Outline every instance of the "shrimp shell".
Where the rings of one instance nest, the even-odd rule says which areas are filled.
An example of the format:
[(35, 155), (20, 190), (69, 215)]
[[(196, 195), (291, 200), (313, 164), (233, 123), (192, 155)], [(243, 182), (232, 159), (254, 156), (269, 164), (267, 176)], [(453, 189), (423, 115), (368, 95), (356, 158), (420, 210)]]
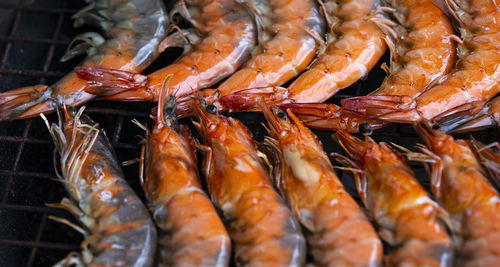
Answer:
[(305, 259), (305, 242), (298, 223), (278, 193), (274, 190), (269, 177), (259, 157), (250, 133), (244, 125), (237, 120), (209, 113), (205, 108), (197, 106), (196, 112), (200, 120), (199, 128), (208, 146), (200, 146), (205, 152), (205, 174), (209, 191), (213, 202), (221, 210), (234, 246), (234, 260), (237, 266), (303, 266)]
[[(93, 0), (91, 4), (73, 16), (76, 27), (85, 24), (91, 24), (102, 28), (107, 39), (106, 40), (96, 33), (85, 33), (74, 38), (78, 41), (82, 40), (90, 45), (90, 54), (80, 65), (84, 67), (93, 67), (112, 68), (125, 71), (140, 72), (150, 65), (160, 52), (158, 46), (165, 37), (168, 23), (168, 19), (163, 2), (159, 0)], [(55, 103), (65, 103), (72, 106), (80, 105), (95, 98), (96, 96), (85, 92), (86, 82), (78, 78), (75, 73), (71, 72), (51, 86), (43, 85), (28, 86), (0, 93), (0, 121), (27, 118), (54, 111), (56, 107)], [(86, 46), (76, 46), (68, 51), (69, 55), (81, 54)], [(67, 59), (72, 56), (67, 56), (63, 59)]]
[(309, 130), (288, 110), (289, 118), (295, 123), (292, 123), (280, 109), (275, 107), (271, 110), (263, 106), (263, 111), (269, 124), (272, 137), (267, 137), (263, 145), (274, 160), (273, 164), (274, 176), (274, 181), (290, 205), (292, 210), (306, 230), (305, 232), (309, 247), (316, 266), (381, 266), (383, 253), (382, 244), (375, 231), (359, 206), (346, 191), (335, 173), (328, 157), (314, 134)]
[[(155, 252), (157, 237), (156, 229), (145, 206), (126, 181), (107, 138), (104, 133), (92, 120), (82, 113), (83, 109), (76, 113), (65, 108), (64, 117), (58, 124), (47, 125), (60, 156), (60, 162), (62, 174), (57, 176), (65, 181), (66, 189), (72, 200), (64, 198), (60, 204), (52, 204), (51, 206), (65, 208), (75, 215), (84, 228), (75, 227), (85, 234), (86, 239), (82, 244), (83, 249), (80, 263), (90, 266), (152, 266)], [(70, 253), (67, 258), (61, 261), (57, 266), (72, 266), (74, 254)]]
[(427, 123), (415, 124), (415, 129), (426, 142), (429, 149), (423, 146), (419, 147), (423, 154), (414, 153), (409, 155), (410, 159), (425, 162), (432, 165), (432, 169), (427, 167), (433, 185), (432, 190), (436, 199), (450, 214), (455, 233), (460, 235), (462, 240), (457, 251), (457, 266), (497, 266), (500, 259), (500, 196), (488, 181), (484, 170), (476, 158), (467, 141), (461, 140), (454, 140), (452, 136), (447, 135), (443, 132), (435, 130)]
[(433, 201), (418, 182), (413, 172), (402, 157), (388, 145), (384, 143), (377, 143), (368, 137), (363, 141), (354, 137), (343, 131), (338, 131), (333, 137), (347, 152), (354, 161), (337, 154), (339, 161), (350, 168), (357, 169), (354, 173), (359, 193), (367, 209), (371, 212), (373, 217), (380, 227), (379, 233), (383, 239), (396, 248), (386, 256), (386, 266), (452, 266), (453, 250), (452, 242), (447, 232), (448, 214)]
[(159, 266), (228, 266), (231, 253), (231, 245), (229, 236), (210, 200), (203, 190), (200, 182), (192, 137), (186, 127), (178, 126), (175, 111), (175, 96), (160, 102), (156, 124), (151, 133), (147, 135), (145, 146), (145, 179), (142, 184), (148, 200), (148, 206), (159, 229)]

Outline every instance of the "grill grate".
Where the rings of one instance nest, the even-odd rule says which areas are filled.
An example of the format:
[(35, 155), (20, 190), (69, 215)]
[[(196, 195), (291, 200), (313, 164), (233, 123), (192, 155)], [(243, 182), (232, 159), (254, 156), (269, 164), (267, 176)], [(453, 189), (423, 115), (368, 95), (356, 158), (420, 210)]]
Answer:
[[(40, 117), (35, 119), (0, 123), (0, 266), (49, 266), (61, 259), (71, 250), (78, 250), (82, 237), (71, 228), (48, 219), (49, 214), (74, 220), (67, 212), (47, 207), (45, 203), (58, 202), (65, 194), (62, 185), (55, 180), (52, 157), (53, 144)], [(51, 84), (68, 72), (72, 70), (81, 58), (65, 63), (59, 61), (72, 37), (81, 32), (92, 30), (88, 28), (74, 29), (70, 16), (84, 5), (84, 1), (40, 0), (30, 3), (26, 0), (12, 0), (10, 4), (0, 3), (0, 12), (10, 13), (10, 17), (4, 20), (0, 26), (0, 49), (2, 53), (0, 61), (0, 91), (35, 84)], [(94, 120), (100, 123), (107, 133), (120, 161), (128, 160), (139, 153), (137, 136), (143, 133), (129, 121), (134, 118), (146, 123), (152, 103), (128, 103), (96, 102), (87, 104), (87, 111)], [(420, 140), (408, 125), (393, 125), (377, 131), (372, 136), (378, 141), (394, 142), (410, 148)], [(331, 102), (337, 103), (342, 98), (352, 95), (363, 95), (379, 86), (385, 74), (380, 68), (375, 68), (366, 79), (359, 82), (332, 98)], [(260, 125), (264, 118), (259, 114), (246, 113), (233, 115), (245, 122), (253, 132), (257, 140), (262, 140), (265, 132)], [(329, 132), (315, 131), (328, 152), (341, 152), (340, 148), (331, 140)], [(126, 178), (141, 195), (137, 177), (138, 166), (123, 167)], [(489, 130), (473, 134), (477, 139), (486, 143), (498, 139), (498, 132)], [(175, 53), (163, 54), (148, 71), (166, 65), (172, 60)], [(412, 167), (428, 189), (428, 181), (421, 165), (413, 163)], [(338, 172), (348, 189), (355, 195), (353, 183), (347, 174)], [(48, 115), (50, 121), (56, 121), (55, 115)]]

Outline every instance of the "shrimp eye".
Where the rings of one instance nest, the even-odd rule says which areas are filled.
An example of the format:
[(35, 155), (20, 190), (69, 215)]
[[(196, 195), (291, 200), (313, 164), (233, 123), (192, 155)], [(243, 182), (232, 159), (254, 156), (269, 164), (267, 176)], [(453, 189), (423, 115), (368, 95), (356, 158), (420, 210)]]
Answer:
[(286, 115), (283, 111), (279, 111), (277, 114), (277, 116), (281, 119), (286, 119), (287, 116)]
[(373, 130), (370, 124), (366, 123), (361, 123), (359, 127), (359, 132), (362, 134), (366, 136), (367, 135), (371, 135), (373, 131)]
[(440, 129), (440, 125), (436, 123), (437, 124), (432, 124), (431, 128), (432, 126), (432, 129), (436, 130)]
[(208, 113), (212, 114), (216, 114), (217, 110), (216, 106), (214, 105), (207, 105), (209, 106), (205, 106), (207, 107), (205, 108)]
[(171, 107), (167, 107), (166, 109), (165, 107), (165, 113), (168, 114), (172, 114), (174, 111), (175, 110)]

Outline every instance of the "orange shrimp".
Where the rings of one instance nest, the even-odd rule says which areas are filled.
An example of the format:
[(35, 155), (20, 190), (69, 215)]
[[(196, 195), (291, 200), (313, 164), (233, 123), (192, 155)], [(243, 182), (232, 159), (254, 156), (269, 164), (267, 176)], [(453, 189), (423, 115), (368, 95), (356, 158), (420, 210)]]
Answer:
[(429, 149), (423, 146), (419, 147), (423, 154), (415, 153), (408, 153), (408, 157), (413, 160), (423, 161), (427, 164), (432, 164), (432, 169), (427, 167), (431, 180), (433, 194), (442, 207), (448, 211), (451, 217), (454, 230), (463, 239), (458, 249), (457, 262), (458, 266), (497, 266), (500, 259), (500, 196), (487, 180), (486, 174), (465, 140), (454, 140), (453, 137), (442, 132), (434, 129), (427, 123), (420, 123), (415, 125), (415, 129), (426, 142)]
[[(89, 55), (80, 66), (87, 67), (98, 67), (119, 69), (125, 71), (139, 72), (148, 67), (161, 51), (157, 48), (166, 35), (168, 22), (163, 0), (130, 0), (120, 1), (120, 5), (127, 8), (116, 7), (116, 1), (107, 0), (101, 1), (93, 0), (91, 4), (73, 16), (76, 20), (74, 25), (91, 24), (102, 28), (108, 40), (106, 40), (96, 33), (87, 33), (76, 36), (72, 43), (76, 41), (84, 41), (70, 49), (62, 60), (67, 60), (75, 55), (82, 54), (88, 49)], [(65, 103), (69, 105), (76, 106), (94, 99), (96, 96), (85, 92), (86, 82), (78, 78), (75, 73), (71, 72), (51, 86), (43, 85), (28, 86), (0, 93), (0, 121), (33, 117), (43, 113), (54, 111), (56, 107), (55, 103)]]
[(459, 106), (477, 101), (487, 101), (500, 92), (500, 13), (496, 0), (488, 0), (462, 1), (446, 0), (451, 12), (461, 24), (461, 30), (464, 40), (461, 55), (455, 69), (434, 86), (428, 89), (412, 101), (404, 101), (398, 96), (386, 96), (386, 101), (392, 103), (388, 109), (394, 111), (375, 117), (379, 119), (394, 122), (410, 123), (425, 120), (430, 120), (441, 114)]
[(394, 28), (382, 19), (379, 25), (387, 32), (388, 43), (391, 51), (391, 60), (389, 74), (379, 88), (367, 96), (363, 96), (344, 99), (341, 102), (342, 107), (362, 114), (371, 116), (383, 113), (392, 107), (391, 97), (399, 96), (406, 101), (411, 101), (431, 85), (450, 72), (455, 62), (456, 52), (455, 54), (456, 42), (452, 39), (457, 39), (450, 22), (442, 11), (430, 0), (399, 0), (391, 7), (393, 15), (398, 21), (398, 25)]
[(128, 101), (159, 101), (162, 83), (169, 74), (174, 75), (169, 84), (177, 96), (189, 95), (198, 90), (212, 85), (235, 72), (249, 57), (256, 44), (256, 27), (250, 14), (243, 5), (234, 0), (188, 0), (187, 6), (179, 5), (175, 7), (199, 30), (206, 35), (191, 51), (184, 55), (175, 62), (153, 73), (146, 76), (136, 73), (98, 68), (78, 68), (74, 70), (81, 78), (88, 81), (89, 85), (87, 89), (91, 93), (106, 96), (107, 100)]
[(451, 266), (453, 257), (453, 251), (451, 239), (447, 232), (448, 214), (436, 204), (418, 182), (413, 172), (399, 153), (384, 143), (377, 143), (368, 137), (363, 141), (343, 131), (338, 131), (333, 137), (346, 151), (354, 161), (336, 153), (336, 156), (339, 161), (354, 171), (358, 191), (365, 205), (381, 228), (380, 233), (382, 238), (395, 248), (386, 258), (387, 266)]
[(199, 177), (194, 149), (194, 143), (187, 127), (178, 125), (175, 110), (175, 97), (159, 101), (156, 124), (151, 133), (147, 135), (144, 145), (145, 157), (143, 164), (145, 168), (145, 179), (141, 182), (148, 200), (148, 206), (159, 229), (159, 266), (228, 266), (230, 257), (231, 249), (230, 239), (223, 224), (209, 199), (202, 189)]
[(76, 112), (69, 110), (64, 105), (64, 115), (60, 117), (59, 123), (50, 125), (42, 114), (60, 156), (61, 174), (56, 171), (58, 178), (63, 181), (70, 199), (64, 198), (59, 204), (49, 204), (49, 206), (63, 208), (71, 212), (80, 222), (83, 227), (78, 226), (62, 218), (52, 218), (55, 220), (69, 225), (85, 235), (85, 239), (81, 245), (83, 250), (81, 254), (72, 252), (55, 266), (126, 266), (143, 267), (152, 266), (156, 249), (157, 233), (153, 222), (145, 206), (126, 181), (106, 136), (90, 118), (83, 114), (83, 108)]
[(460, 133), (481, 130), (491, 127), (500, 127), (500, 96), (498, 96), (486, 103), (483, 101), (475, 101), (461, 105), (437, 116), (433, 120), (437, 122), (441, 128), (443, 130), (450, 133)]
[(324, 32), (324, 23), (313, 0), (270, 0), (268, 4), (271, 9), (271, 24), (268, 31), (276, 34), (266, 42), (262, 43), (249, 61), (238, 71), (232, 75), (217, 88), (222, 95), (249, 88), (255, 88), (280, 85), (296, 76), (306, 68), (316, 55), (316, 51), (322, 41), (321, 37)]
[[(497, 190), (500, 190), (500, 144), (497, 142), (495, 142), (485, 146), (481, 145), (478, 141), (472, 138), (469, 144), (471, 148), (474, 152), (478, 160), (485, 168), (490, 175), (490, 181), (496, 186)], [(489, 148), (496, 148), (497, 151), (495, 152)]]
[(335, 173), (329, 159), (315, 135), (308, 129), (288, 110), (289, 120), (285, 113), (277, 107), (270, 109), (264, 106), (263, 111), (269, 124), (271, 137), (265, 137), (264, 146), (274, 160), (273, 169), (275, 183), (287, 200), (294, 213), (304, 227), (310, 251), (314, 259), (315, 266), (381, 266), (383, 251), (380, 239), (361, 209), (345, 189)]
[(222, 210), (234, 248), (234, 259), (237, 266), (303, 266), (305, 259), (305, 241), (300, 230), (300, 226), (283, 200), (274, 189), (267, 172), (260, 159), (249, 131), (242, 123), (232, 118), (227, 118), (216, 114), (216, 108), (211, 105), (204, 107), (197, 106), (196, 113), (200, 121), (198, 125), (207, 145), (199, 147), (206, 151), (204, 166), (204, 170), (210, 194), (215, 205)]
[[(383, 39), (383, 34), (372, 21), (381, 19), (370, 14), (376, 6), (377, 0), (348, 0), (346, 1), (327, 1), (324, 7), (327, 13), (332, 15), (328, 18), (330, 23), (329, 43), (325, 51), (316, 60), (312, 66), (287, 88), (274, 88), (274, 90), (285, 90), (283, 102), (313, 102), (324, 101), (339, 90), (348, 86), (367, 75), (368, 71), (373, 67), (384, 53), (386, 46)], [(225, 90), (221, 92), (223, 102), (230, 110), (241, 110), (239, 97), (251, 97), (247, 92), (243, 92), (244, 96), (237, 93), (228, 96), (229, 91)], [(255, 95), (253, 103), (270, 89), (264, 88), (260, 90), (252, 90)]]

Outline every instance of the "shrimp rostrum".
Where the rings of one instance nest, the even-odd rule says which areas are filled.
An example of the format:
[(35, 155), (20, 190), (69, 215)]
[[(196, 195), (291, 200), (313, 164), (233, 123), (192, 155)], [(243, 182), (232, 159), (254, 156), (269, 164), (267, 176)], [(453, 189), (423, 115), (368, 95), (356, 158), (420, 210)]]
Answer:
[(196, 106), (197, 115), (200, 120), (199, 127), (207, 146), (199, 146), (205, 153), (204, 170), (209, 191), (213, 202), (221, 210), (233, 243), (234, 251), (234, 260), (237, 266), (303, 266), (305, 259), (305, 241), (301, 232), (300, 226), (283, 200), (274, 189), (269, 176), (260, 158), (251, 135), (247, 128), (240, 122), (235, 119), (217, 115), (215, 106), (209, 105), (205, 107)]
[(202, 189), (201, 182), (199, 178), (193, 140), (187, 127), (178, 125), (175, 110), (175, 97), (171, 96), (159, 102), (156, 124), (144, 143), (145, 152), (143, 165), (145, 170), (145, 176), (142, 184), (148, 200), (148, 205), (154, 220), (159, 229), (158, 245), (159, 266), (213, 266), (222, 267), (228, 265), (231, 253), (230, 238), (224, 226), (210, 200)]
[(64, 219), (54, 218), (55, 220), (66, 223), (82, 233), (86, 237), (82, 245), (83, 250), (81, 254), (72, 252), (66, 258), (59, 262), (57, 266), (87, 265), (92, 266), (152, 266), (156, 247), (157, 236), (156, 229), (145, 206), (126, 181), (107, 138), (104, 133), (92, 120), (82, 113), (83, 108), (76, 112), (69, 110), (65, 107), (63, 116), (58, 124), (49, 125), (44, 117), (60, 157), (60, 167), (61, 173), (57, 175), (64, 183), (70, 198), (64, 198), (59, 204), (50, 204), (50, 206), (63, 208), (71, 212), (79, 221), (81, 226), (76, 225)]
[(345, 189), (336, 175), (329, 159), (315, 135), (308, 129), (288, 110), (288, 115), (277, 107), (268, 108), (263, 106), (263, 112), (269, 123), (271, 137), (265, 139), (263, 146), (273, 160), (272, 168), (274, 173), (273, 180), (291, 207), (292, 211), (299, 220), (304, 228), (310, 252), (316, 266), (380, 266), (382, 262), (382, 244), (376, 232), (362, 210)]
[(336, 154), (336, 159), (352, 171), (357, 185), (357, 189), (366, 207), (380, 227), (379, 233), (384, 240), (394, 248), (386, 257), (387, 266), (451, 266), (453, 255), (453, 246), (451, 238), (448, 234), (449, 222), (448, 214), (432, 199), (418, 182), (415, 175), (401, 155), (386, 143), (377, 143), (368, 137), (363, 141), (343, 131), (339, 131), (333, 137), (346, 151), (352, 159)]
[(500, 260), (500, 195), (487, 180), (486, 173), (474, 154), (468, 142), (464, 140), (457, 140), (441, 131), (435, 130), (427, 123), (420, 123), (415, 125), (415, 129), (426, 142), (427, 146), (418, 146), (422, 153), (409, 152), (408, 157), (413, 160), (424, 162), (430, 175), (433, 194), (442, 207), (448, 211), (451, 217), (454, 232), (461, 237), (457, 252), (457, 266), (496, 266)]
[[(76, 36), (62, 60), (68, 60), (74, 56), (88, 52), (88, 57), (82, 62), (81, 66), (119, 69), (125, 71), (140, 72), (150, 65), (160, 52), (158, 46), (165, 37), (167, 30), (168, 20), (163, 2), (159, 0), (126, 0), (122, 1), (104, 0), (88, 0), (91, 4), (74, 15), (75, 26), (89, 24), (102, 28), (106, 39), (97, 33), (93, 32), (85, 33)], [(7, 120), (27, 118), (36, 116), (41, 113), (54, 111), (56, 107), (55, 102), (64, 102), (72, 106), (77, 106), (97, 97), (85, 92), (86, 82), (78, 77), (74, 72), (71, 72), (51, 86), (43, 85), (28, 86), (0, 93), (0, 120)]]

